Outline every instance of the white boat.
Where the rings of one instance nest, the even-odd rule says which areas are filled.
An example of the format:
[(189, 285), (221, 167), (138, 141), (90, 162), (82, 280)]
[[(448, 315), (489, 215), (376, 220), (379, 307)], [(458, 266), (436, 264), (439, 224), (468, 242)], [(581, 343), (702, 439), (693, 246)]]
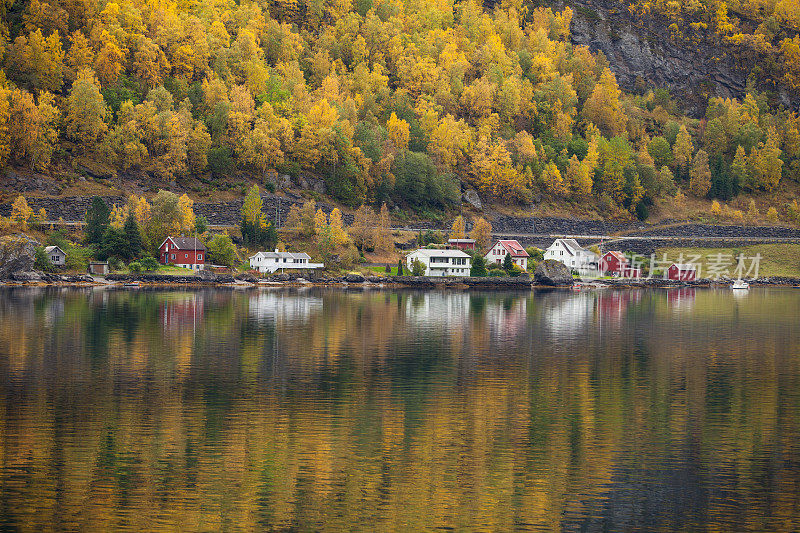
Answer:
[(744, 290), (749, 289), (749, 284), (741, 279), (737, 279), (732, 283), (731, 288), (735, 290), (744, 289)]

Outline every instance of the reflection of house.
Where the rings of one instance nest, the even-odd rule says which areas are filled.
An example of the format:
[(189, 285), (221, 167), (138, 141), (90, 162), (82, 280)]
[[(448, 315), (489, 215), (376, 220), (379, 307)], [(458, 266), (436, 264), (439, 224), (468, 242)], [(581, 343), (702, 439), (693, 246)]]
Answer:
[(543, 321), (547, 329), (553, 336), (554, 340), (573, 339), (584, 333), (586, 327), (590, 322), (595, 310), (595, 299), (591, 291), (571, 294), (563, 293), (552, 293), (542, 297), (543, 305), (541, 305)]
[(696, 290), (692, 287), (684, 287), (682, 288), (675, 288), (667, 291), (667, 302), (669, 307), (676, 310), (689, 310), (693, 308), (696, 296)]
[(167, 294), (159, 307), (159, 316), (161, 323), (165, 330), (177, 330), (187, 326), (195, 326), (201, 322), (204, 314), (204, 299), (194, 294), (179, 294)]
[(527, 316), (528, 310), (527, 306), (528, 300), (523, 297), (507, 297), (499, 300), (492, 299), (487, 302), (485, 314), (486, 319), (486, 323), (494, 337), (502, 341), (514, 343), (518, 342), (517, 336), (527, 329)]
[(692, 264), (685, 264), (673, 263), (667, 271), (667, 278), (671, 280), (684, 281), (691, 281), (696, 279), (696, 265)]
[(544, 254), (544, 259), (553, 259), (561, 262), (571, 269), (578, 270), (587, 270), (596, 267), (599, 260), (598, 255), (591, 251), (580, 246), (575, 239), (556, 239), (551, 246), (547, 248)]
[(469, 276), (471, 267), (471, 257), (467, 254), (460, 250), (448, 249), (418, 249), (407, 255), (406, 260), (408, 269), (413, 271), (413, 264), (415, 260), (420, 261), (425, 268), (423, 275), (435, 277), (454, 276)]
[(274, 321), (277, 319), (293, 321), (307, 321), (315, 313), (320, 313), (324, 307), (322, 298), (305, 295), (289, 295), (281, 292), (267, 291), (259, 291), (251, 296), (248, 301), (249, 315), (256, 320)]
[(463, 238), (465, 239), (448, 239), (448, 245), (452, 248), (460, 249), (463, 250), (475, 250), (475, 239)]
[(425, 292), (412, 294), (407, 297), (405, 303), (406, 307), (405, 314), (408, 321), (424, 327), (429, 327), (437, 325), (446, 327), (452, 330), (459, 330), (465, 325), (469, 315), (471, 295), (467, 293), (451, 292)]
[(514, 240), (499, 240), (488, 252), (485, 256), (487, 263), (502, 264), (506, 256), (510, 255), (512, 259), (512, 263), (518, 266), (524, 271), (527, 269), (527, 263), (529, 255), (518, 241)]
[(301, 252), (281, 252), (276, 250), (273, 252), (258, 252), (249, 258), (250, 268), (262, 273), (273, 273), (279, 270), (287, 269), (298, 270), (308, 270), (325, 268), (323, 263), (312, 263), (308, 254)]
[(64, 266), (66, 261), (66, 253), (57, 246), (46, 246), (44, 250), (51, 263), (56, 266)]
[(159, 255), (161, 264), (172, 264), (177, 266), (194, 270), (204, 270), (206, 246), (197, 238), (175, 237), (167, 237), (159, 247)]

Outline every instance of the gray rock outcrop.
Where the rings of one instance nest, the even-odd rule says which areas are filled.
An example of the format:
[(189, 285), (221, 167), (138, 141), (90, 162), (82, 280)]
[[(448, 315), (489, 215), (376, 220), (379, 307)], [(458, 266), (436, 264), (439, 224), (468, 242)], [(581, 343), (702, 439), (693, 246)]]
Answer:
[(205, 269), (197, 271), (197, 277), (202, 281), (215, 281), (217, 277), (215, 273), (210, 270)]
[(550, 259), (539, 262), (535, 270), (534, 277), (536, 283), (549, 286), (571, 286), (574, 282), (570, 270), (562, 262)]
[(32, 272), (34, 263), (35, 248), (39, 244), (25, 235), (19, 234), (0, 237), (0, 279), (9, 279), (12, 274), (19, 272)]
[(33, 283), (31, 282), (39, 282), (43, 281), (42, 275), (35, 271), (18, 271), (11, 274), (10, 277), (13, 281)]
[(482, 210), (482, 203), (478, 194), (474, 189), (468, 189), (463, 192), (462, 196), (462, 200), (468, 203), (478, 210)]

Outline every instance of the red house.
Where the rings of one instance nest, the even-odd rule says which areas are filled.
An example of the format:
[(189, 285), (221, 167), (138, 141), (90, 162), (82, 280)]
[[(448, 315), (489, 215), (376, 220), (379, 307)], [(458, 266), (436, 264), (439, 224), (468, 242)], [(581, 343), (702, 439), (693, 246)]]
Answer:
[(448, 244), (451, 248), (465, 250), (474, 250), (476, 241), (473, 239), (463, 238), (465, 239), (449, 239)]
[(205, 266), (206, 247), (199, 239), (193, 237), (189, 238), (183, 237), (167, 237), (163, 243), (159, 246), (160, 262), (163, 264), (170, 264), (194, 270), (202, 270)]
[(667, 278), (671, 280), (682, 281), (692, 281), (696, 279), (696, 266), (692, 264), (683, 264), (673, 263), (667, 271)]
[(607, 251), (601, 258), (599, 262), (599, 269), (602, 274), (617, 274), (621, 275), (626, 269), (628, 266), (628, 260), (620, 251)]

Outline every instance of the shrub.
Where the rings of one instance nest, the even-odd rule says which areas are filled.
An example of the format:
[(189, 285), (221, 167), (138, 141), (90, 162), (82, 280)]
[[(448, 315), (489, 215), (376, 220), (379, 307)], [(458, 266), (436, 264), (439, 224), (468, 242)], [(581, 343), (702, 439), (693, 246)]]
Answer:
[(205, 233), (208, 229), (208, 221), (204, 216), (200, 215), (195, 218), (195, 229), (197, 233), (201, 235)]
[(55, 270), (55, 265), (51, 261), (43, 247), (35, 247), (35, 253), (34, 268), (41, 271), (46, 272), (51, 272)]
[(722, 212), (721, 207), (718, 201), (714, 200), (712, 203), (710, 211), (711, 215), (715, 217), (719, 217), (720, 216)]
[(145, 256), (139, 260), (142, 269), (149, 271), (156, 271), (159, 267), (159, 263), (154, 257), (150, 256)]
[(473, 259), (471, 268), (470, 275), (476, 277), (483, 277), (487, 276), (486, 261), (484, 256), (477, 253)]
[(503, 260), (502, 264), (503, 270), (510, 274), (512, 271), (514, 266), (512, 258), (510, 254), (506, 254)]
[(137, 273), (142, 271), (142, 268), (141, 264), (137, 261), (133, 261), (128, 265), (128, 269), (133, 273)]
[(767, 211), (766, 215), (767, 219), (771, 222), (778, 222), (778, 213), (775, 207), (770, 207)]
[(412, 276), (423, 276), (425, 273), (425, 267), (423, 263), (419, 260), (415, 259), (412, 264)]
[(488, 276), (505, 276), (505, 271), (500, 264), (494, 263), (490, 263), (488, 266)]
[(236, 256), (236, 250), (229, 235), (225, 234), (217, 234), (207, 243), (207, 254), (211, 263), (232, 267), (235, 260)]
[(109, 258), (109, 271), (116, 271), (125, 269), (125, 264), (123, 260), (118, 257), (114, 256)]

